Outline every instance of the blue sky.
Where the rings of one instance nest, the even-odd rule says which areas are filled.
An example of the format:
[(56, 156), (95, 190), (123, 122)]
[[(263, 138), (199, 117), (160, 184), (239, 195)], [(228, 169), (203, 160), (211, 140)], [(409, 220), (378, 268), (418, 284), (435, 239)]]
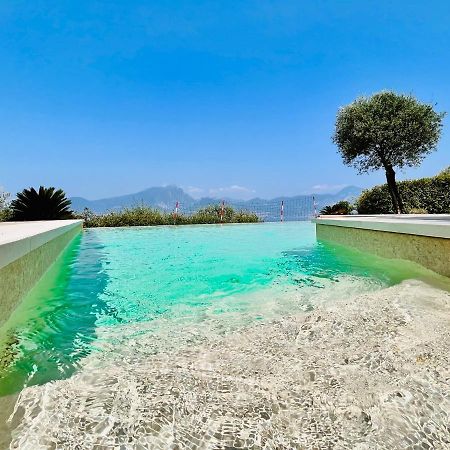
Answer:
[[(177, 184), (197, 196), (208, 195), (240, 197), (290, 195), (314, 191), (331, 191), (348, 184), (367, 186), (384, 181), (382, 172), (359, 177), (353, 169), (344, 167), (330, 139), (337, 109), (361, 95), (387, 89), (416, 95), (422, 101), (437, 103), (439, 111), (450, 111), (450, 3), (446, 1), (295, 1), (289, 0), (95, 1), (14, 1), (4, 0), (0, 4), (0, 184), (13, 193), (31, 185), (53, 185), (64, 188), (69, 195), (96, 198), (134, 192), (154, 185)], [(401, 178), (433, 175), (450, 163), (449, 119), (447, 115), (438, 152), (428, 157), (422, 166), (399, 174)]]

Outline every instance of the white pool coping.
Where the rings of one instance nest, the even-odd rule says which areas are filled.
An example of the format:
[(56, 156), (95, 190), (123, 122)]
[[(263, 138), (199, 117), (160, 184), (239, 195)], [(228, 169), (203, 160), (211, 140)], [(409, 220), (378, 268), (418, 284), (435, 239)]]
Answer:
[(83, 220), (55, 220), (53, 221), (8, 222), (0, 222), (0, 269), (2, 268), (55, 238), (62, 235), (67, 232), (76, 227), (82, 227)]
[(443, 238), (450, 239), (450, 215), (443, 214), (427, 215), (419, 215), (339, 215), (334, 216), (330, 215), (324, 216), (319, 216), (312, 221), (319, 225), (328, 225), (351, 228), (355, 228), (396, 233)]

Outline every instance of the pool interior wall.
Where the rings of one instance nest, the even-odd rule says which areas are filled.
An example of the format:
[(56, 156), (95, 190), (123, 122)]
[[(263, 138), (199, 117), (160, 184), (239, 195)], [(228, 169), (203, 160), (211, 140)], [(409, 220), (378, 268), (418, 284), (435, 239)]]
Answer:
[(384, 258), (403, 259), (417, 263), (426, 268), (446, 277), (450, 277), (450, 239), (446, 238), (398, 233), (350, 227), (316, 223), (316, 231), (317, 239), (327, 242), (332, 242), (355, 248), (359, 250), (371, 253)]
[[(76, 222), (63, 233), (58, 235), (3, 267), (0, 268), (0, 327), (6, 322), (19, 303), (38, 281), (59, 256), (64, 249), (81, 230), (82, 226), (81, 221)], [(16, 241), (7, 243), (9, 250), (16, 245), (20, 247), (23, 243), (24, 239), (20, 239)], [(0, 253), (2, 250), (2, 246), (0, 246)], [(20, 223), (16, 226), (20, 227)]]
[[(0, 254), (2, 262), (7, 258), (13, 260), (0, 268), (0, 329), (3, 327), (21, 302), (51, 267), (68, 246), (81, 231), (82, 227), (81, 221), (70, 221), (70, 225), (66, 223), (62, 224), (62, 229), (43, 232), (41, 236), (34, 234), (32, 238), (42, 239), (43, 244), (27, 252), (22, 249), (26, 247), (31, 248), (31, 242), (23, 242), (31, 239), (25, 235), (19, 239), (0, 244)], [(6, 421), (13, 411), (17, 397), (17, 393), (0, 396), (0, 448), (8, 448), (10, 440), (10, 424)], [(0, 369), (6, 363), (3, 342), (0, 336), (2, 353), (0, 360)], [(23, 224), (18, 224), (15, 228), (13, 223), (1, 224), (8, 228), (8, 232), (14, 228), (18, 229), (23, 228)], [(19, 259), (12, 256), (20, 252), (25, 253)], [(2, 237), (8, 234), (3, 229)]]

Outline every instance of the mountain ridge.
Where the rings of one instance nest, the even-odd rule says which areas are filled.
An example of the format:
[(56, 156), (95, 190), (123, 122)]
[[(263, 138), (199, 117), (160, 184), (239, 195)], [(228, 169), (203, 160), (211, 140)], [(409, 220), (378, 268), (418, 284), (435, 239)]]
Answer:
[[(98, 214), (110, 211), (117, 211), (129, 207), (143, 205), (157, 208), (168, 211), (173, 210), (177, 201), (183, 211), (192, 211), (208, 205), (220, 202), (220, 199), (209, 197), (195, 199), (179, 187), (171, 185), (160, 187), (151, 187), (135, 193), (95, 200), (89, 200), (82, 197), (71, 197), (73, 211), (80, 212), (87, 208)], [(262, 211), (266, 208), (266, 217), (274, 213), (267, 211), (273, 209), (278, 210), (282, 200), (288, 209), (301, 208), (312, 210), (313, 206), (312, 199), (315, 198), (317, 210), (326, 205), (335, 203), (342, 200), (352, 201), (362, 192), (362, 188), (354, 186), (347, 186), (336, 193), (300, 194), (295, 196), (277, 197), (270, 199), (256, 197), (249, 200), (226, 199), (226, 203), (237, 208), (253, 210), (259, 207)]]

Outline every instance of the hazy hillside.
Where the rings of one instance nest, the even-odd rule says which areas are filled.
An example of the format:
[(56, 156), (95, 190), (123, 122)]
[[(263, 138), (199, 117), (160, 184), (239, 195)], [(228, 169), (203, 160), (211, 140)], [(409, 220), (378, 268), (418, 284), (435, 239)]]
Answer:
[[(166, 210), (173, 210), (178, 200), (181, 212), (189, 213), (197, 210), (201, 207), (220, 202), (220, 200), (212, 198), (195, 199), (176, 186), (167, 186), (165, 187), (153, 187), (134, 194), (96, 200), (89, 200), (79, 197), (72, 197), (72, 206), (75, 211), (81, 211), (86, 207), (96, 213), (102, 213), (113, 210), (117, 210), (138, 205), (145, 205)], [(279, 220), (280, 214), (281, 202), (284, 201), (284, 214), (285, 220), (295, 220), (309, 217), (314, 213), (313, 194), (309, 195), (301, 195), (290, 197), (279, 197), (271, 199), (254, 198), (246, 201), (227, 199), (225, 203), (239, 209), (243, 209), (257, 213), (266, 221)], [(314, 194), (317, 211), (324, 206), (342, 200), (352, 201), (361, 193), (362, 189), (354, 186), (349, 186), (334, 194)]]
[(146, 205), (159, 208), (166, 210), (171, 210), (177, 201), (190, 206), (195, 203), (195, 200), (181, 189), (175, 186), (167, 186), (163, 187), (152, 187), (137, 193), (114, 197), (96, 200), (90, 200), (80, 197), (72, 197), (72, 208), (76, 211), (81, 211), (86, 207), (97, 213), (103, 213), (112, 210), (117, 210), (138, 205)]

